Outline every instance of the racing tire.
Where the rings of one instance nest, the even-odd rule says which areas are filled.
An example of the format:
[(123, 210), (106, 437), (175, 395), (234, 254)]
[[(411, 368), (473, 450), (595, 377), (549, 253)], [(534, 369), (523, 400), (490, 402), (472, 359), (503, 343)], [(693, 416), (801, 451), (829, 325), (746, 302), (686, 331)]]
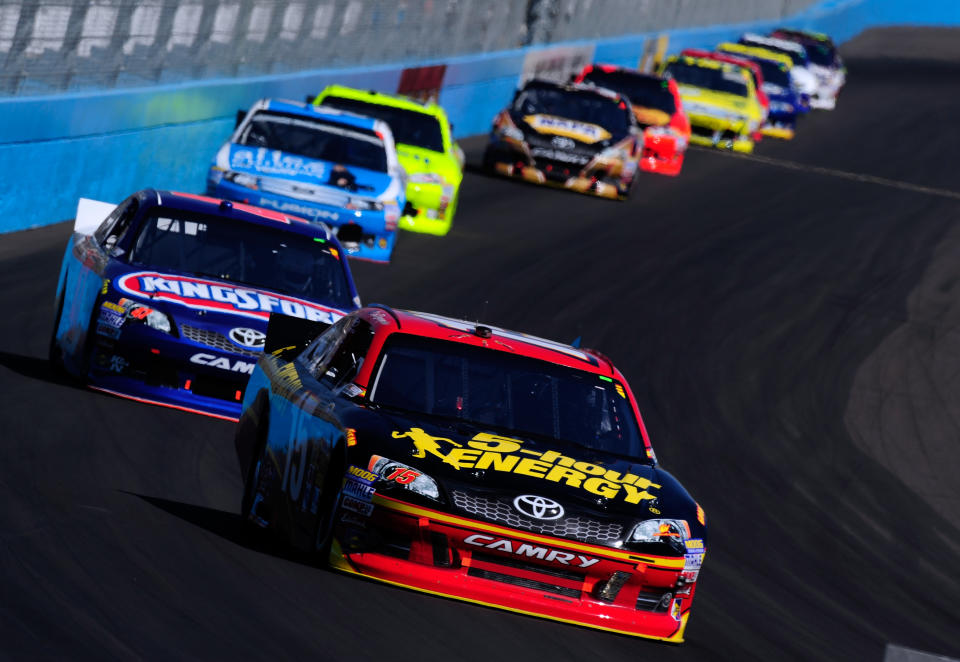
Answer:
[(55, 317), (48, 347), (48, 361), (51, 372), (57, 376), (62, 376), (66, 375), (66, 370), (63, 360), (63, 352), (57, 339), (57, 332), (61, 320), (64, 303), (62, 294), (58, 300)]
[[(268, 415), (265, 409), (261, 409), (256, 430), (256, 441), (245, 478), (243, 495), (241, 500), (240, 515), (244, 528), (248, 534), (254, 537), (263, 536), (264, 528), (256, 524), (251, 517), (252, 511), (255, 504), (255, 498), (263, 476), (264, 456), (266, 448), (269, 425)], [(241, 426), (237, 426), (238, 434), (241, 430)]]
[(333, 540), (334, 522), (342, 490), (343, 478), (346, 468), (346, 461), (342, 442), (335, 447), (332, 453), (319, 502), (316, 521), (316, 529), (314, 537), (314, 547), (316, 564), (321, 567), (328, 567), (330, 552)]

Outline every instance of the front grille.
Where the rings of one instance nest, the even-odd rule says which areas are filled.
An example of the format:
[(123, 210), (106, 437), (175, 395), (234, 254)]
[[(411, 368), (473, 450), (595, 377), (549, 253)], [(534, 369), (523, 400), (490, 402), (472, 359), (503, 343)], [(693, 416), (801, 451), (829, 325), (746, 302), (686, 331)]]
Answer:
[(452, 494), (455, 505), (462, 510), (490, 521), (503, 523), (511, 527), (564, 538), (605, 543), (619, 540), (624, 527), (619, 523), (599, 521), (577, 516), (567, 517), (551, 521), (537, 521), (522, 516), (514, 510), (510, 504), (493, 498), (487, 498), (453, 490)]
[(661, 592), (641, 591), (638, 595), (636, 606), (637, 610), (645, 611), (666, 612), (674, 595), (670, 592)]
[(577, 582), (583, 582), (585, 575), (581, 573), (570, 570), (540, 566), (518, 560), (493, 555), (480, 552), (472, 552), (471, 557), (476, 560), (488, 563), (495, 564), (556, 577)]
[(547, 592), (573, 598), (581, 598), (581, 591), (577, 589), (561, 586), (526, 578), (518, 577), (478, 568), (471, 567), (468, 572), (468, 576), (486, 579), (523, 587)]
[(691, 125), (691, 131), (693, 135), (706, 138), (713, 139), (716, 132), (713, 128), (697, 125)]
[(218, 332), (210, 330), (183, 324), (180, 328), (183, 337), (197, 343), (203, 344), (221, 351), (229, 352), (245, 356), (259, 358), (262, 354), (262, 350), (243, 349), (235, 344), (226, 336)]

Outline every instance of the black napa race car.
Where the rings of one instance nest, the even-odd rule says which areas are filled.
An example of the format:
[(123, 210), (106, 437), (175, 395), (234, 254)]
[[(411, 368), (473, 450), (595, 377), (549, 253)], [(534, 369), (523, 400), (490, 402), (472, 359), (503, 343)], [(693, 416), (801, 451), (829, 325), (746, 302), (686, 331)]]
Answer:
[(269, 529), (338, 570), (429, 593), (614, 632), (676, 642), (682, 642), (707, 542), (704, 512), (675, 478), (659, 467), (632, 394), (622, 374), (599, 353), (493, 327), (373, 305), (351, 313), (317, 335), (323, 323), (271, 315), (265, 349), (246, 390), (235, 442), (245, 479), (241, 515), (253, 530)]
[(611, 199), (626, 199), (632, 191), (643, 147), (643, 135), (636, 122), (629, 99), (611, 90), (580, 83), (560, 84), (535, 78), (517, 92), (510, 106), (495, 117), (483, 161), (485, 170), (539, 184), (547, 184)]

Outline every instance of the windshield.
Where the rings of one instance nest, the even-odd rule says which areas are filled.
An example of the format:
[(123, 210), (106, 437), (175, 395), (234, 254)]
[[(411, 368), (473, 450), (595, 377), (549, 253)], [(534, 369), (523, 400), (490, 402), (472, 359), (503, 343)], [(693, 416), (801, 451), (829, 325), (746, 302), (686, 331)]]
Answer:
[(637, 422), (622, 385), (610, 379), (591, 373), (501, 351), (469, 346), (454, 342), (393, 333), (387, 342), (370, 394), (370, 402), (408, 412), (462, 420), (481, 426), (491, 426), (523, 435), (532, 435), (571, 442), (595, 449), (635, 457), (642, 457), (644, 446)]
[(788, 89), (791, 87), (789, 72), (784, 66), (774, 61), (747, 55), (738, 55), (738, 57), (742, 57), (750, 59), (758, 64), (761, 70), (765, 83), (770, 83)]
[(390, 127), (396, 142), (439, 152), (445, 152), (440, 123), (435, 117), (425, 113), (352, 99), (332, 96), (322, 99), (322, 105), (386, 121)]
[(380, 172), (387, 172), (387, 157), (383, 141), (375, 132), (319, 119), (268, 111), (258, 111), (244, 128), (237, 141), (241, 145), (267, 148), (318, 160)]
[(629, 131), (628, 109), (614, 100), (595, 93), (574, 92), (552, 87), (528, 86), (518, 96), (513, 107), (515, 111), (525, 115), (544, 114), (600, 126), (615, 136), (621, 136)]
[(680, 84), (703, 88), (743, 97), (749, 95), (745, 77), (740, 70), (726, 67), (720, 67), (716, 68), (687, 64), (681, 61), (673, 61), (666, 67), (665, 74), (673, 77)]
[(835, 67), (835, 59), (833, 50), (828, 47), (817, 44), (804, 44), (810, 61), (815, 64), (824, 67)]
[(655, 77), (620, 71), (606, 72), (600, 69), (594, 69), (584, 77), (584, 81), (616, 91), (628, 97), (633, 105), (659, 110), (671, 115), (676, 111), (675, 101), (666, 81)]
[(311, 237), (255, 224), (168, 208), (157, 207), (153, 209), (141, 225), (130, 259), (131, 264), (159, 270), (170, 270), (201, 277), (209, 277), (265, 289), (343, 308), (352, 308), (352, 296), (344, 269), (339, 259), (332, 254), (329, 244), (316, 241)]

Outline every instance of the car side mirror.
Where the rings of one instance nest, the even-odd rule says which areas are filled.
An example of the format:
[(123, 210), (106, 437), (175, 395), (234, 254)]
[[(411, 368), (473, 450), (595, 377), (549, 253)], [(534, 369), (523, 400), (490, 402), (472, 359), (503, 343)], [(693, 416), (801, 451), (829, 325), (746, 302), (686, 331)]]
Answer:
[(243, 110), (238, 110), (236, 114), (235, 128), (239, 126), (243, 121), (247, 115), (247, 111)]

